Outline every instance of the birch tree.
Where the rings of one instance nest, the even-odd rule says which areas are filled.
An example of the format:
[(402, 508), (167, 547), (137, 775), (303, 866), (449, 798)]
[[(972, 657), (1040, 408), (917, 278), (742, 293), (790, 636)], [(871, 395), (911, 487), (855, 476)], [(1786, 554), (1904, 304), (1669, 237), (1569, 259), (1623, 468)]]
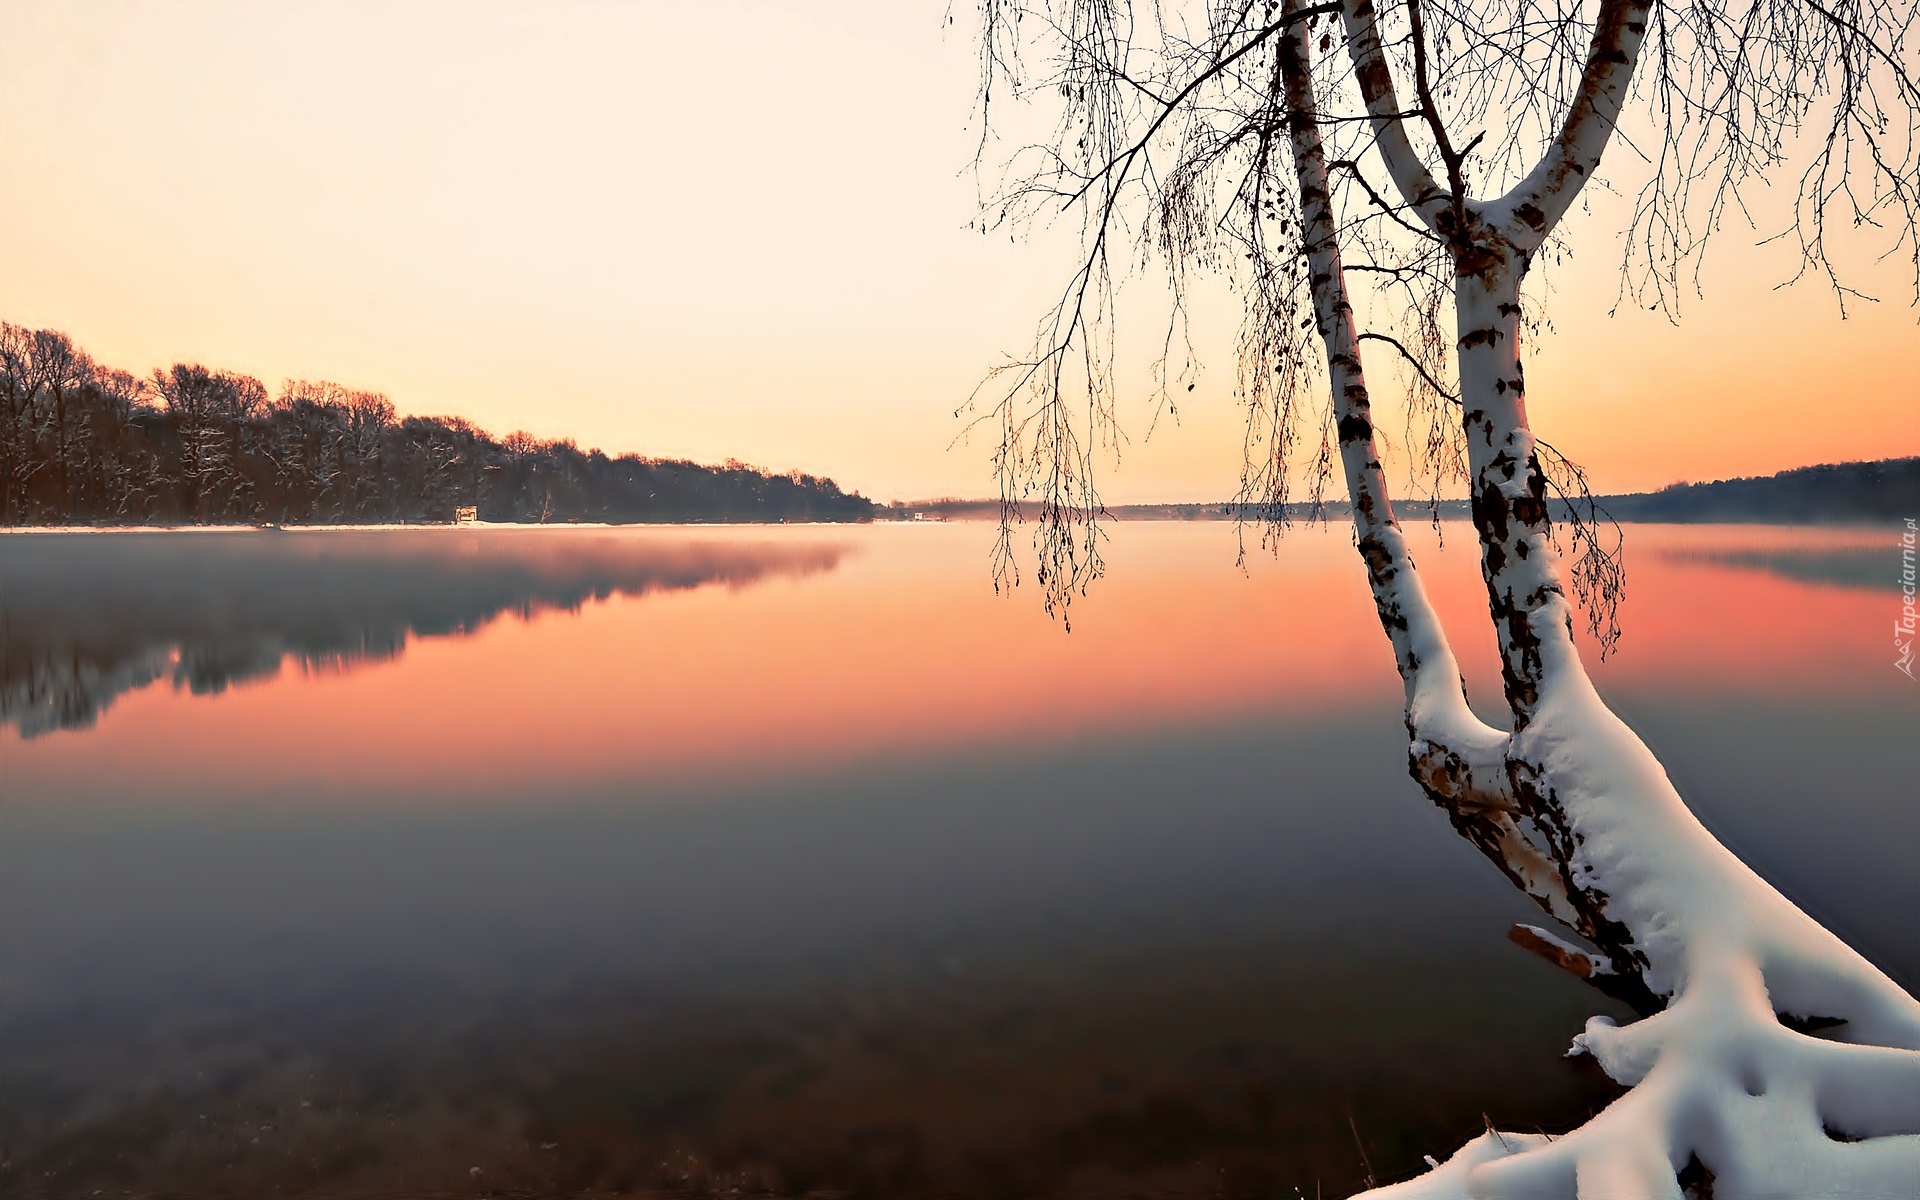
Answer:
[[(1530, 431), (1523, 369), (1527, 279), (1626, 123), (1645, 128), (1647, 170), (1631, 218), (1624, 283), (1631, 295), (1671, 307), (1703, 245), (1752, 179), (1801, 157), (1790, 235), (1844, 303), (1852, 294), (1828, 255), (1828, 218), (1881, 226), (1896, 249), (1915, 256), (1915, 114), (1910, 5), (1878, 0), (1749, 0), (1743, 5), (1597, 0), (1593, 3), (1243, 0), (1133, 7), (1124, 0), (986, 0), (981, 101), (990, 127), (1011, 93), (1047, 99), (1060, 121), (1051, 137), (1017, 154), (992, 221), (1078, 213), (1086, 252), (1027, 354), (997, 371), (983, 419), (997, 428), (1007, 557), (1016, 520), (1032, 505), (1043, 595), (1058, 612), (1101, 573), (1097, 452), (1116, 420), (1116, 256), (1155, 265), (1170, 303), (1168, 353), (1154, 369), (1159, 404), (1175, 404), (1192, 372), (1179, 334), (1196, 274), (1218, 273), (1242, 300), (1238, 389), (1249, 419), (1242, 496), (1283, 525), (1299, 473), (1311, 499), (1338, 464), (1374, 602), (1403, 681), (1410, 773), (1431, 800), (1551, 922), (1514, 930), (1516, 940), (1633, 1007), (1640, 1019), (1623, 1026), (1596, 1016), (1572, 1042), (1627, 1091), (1586, 1125), (1559, 1137), (1489, 1131), (1430, 1172), (1381, 1194), (1430, 1197), (1910, 1196), (1920, 1192), (1920, 1003), (1742, 864), (1695, 819), (1652, 754), (1595, 693), (1574, 638), (1575, 592), (1604, 644), (1619, 583), (1617, 556), (1576, 504), (1556, 526), (1554, 499), (1580, 499), (1581, 474)], [(1469, 705), (1448, 637), (1426, 597), (1388, 496), (1361, 353), (1367, 340), (1398, 356), (1429, 434), (1413, 445), (1432, 488), (1456, 474), (1469, 494), (1512, 733), (1482, 721)], [(1363, 328), (1347, 283), (1367, 278), (1391, 329)]]

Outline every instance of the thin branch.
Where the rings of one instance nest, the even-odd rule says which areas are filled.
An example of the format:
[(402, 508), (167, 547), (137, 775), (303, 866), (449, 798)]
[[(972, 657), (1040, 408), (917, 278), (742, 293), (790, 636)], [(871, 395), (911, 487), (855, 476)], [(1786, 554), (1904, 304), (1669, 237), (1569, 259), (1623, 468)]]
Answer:
[(1357, 341), (1378, 341), (1391, 346), (1398, 351), (1405, 360), (1434, 391), (1453, 405), (1460, 405), (1459, 396), (1445, 388), (1439, 381), (1432, 376), (1418, 358), (1397, 339), (1389, 335), (1371, 332), (1365, 332), (1358, 335)]

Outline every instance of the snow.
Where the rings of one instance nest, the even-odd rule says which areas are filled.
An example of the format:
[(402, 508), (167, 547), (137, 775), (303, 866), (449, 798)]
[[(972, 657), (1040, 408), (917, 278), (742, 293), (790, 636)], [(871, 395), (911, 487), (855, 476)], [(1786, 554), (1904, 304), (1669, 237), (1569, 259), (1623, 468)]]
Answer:
[[(1574, 1040), (1570, 1053), (1589, 1055), (1612, 1080), (1632, 1089), (1583, 1127), (1560, 1137), (1489, 1132), (1416, 1180), (1367, 1194), (1407, 1198), (1580, 1197), (1586, 1200), (1680, 1196), (1678, 1176), (1694, 1160), (1711, 1175), (1715, 1200), (1822, 1197), (1882, 1200), (1920, 1196), (1920, 1004), (1727, 851), (1694, 817), (1644, 743), (1605, 706), (1578, 665), (1555, 673), (1534, 722), (1513, 738), (1507, 753), (1543, 768), (1576, 836), (1575, 876), (1607, 894), (1607, 914), (1630, 929), (1650, 987), (1669, 998), (1666, 1010), (1624, 1026), (1596, 1016)], [(1778, 1015), (1842, 1021), (1816, 1034), (1791, 1029)]]
[[(1505, 736), (1479, 722), (1465, 704), (1444, 639), (1409, 569), (1397, 580), (1399, 609), (1413, 613), (1407, 637), (1423, 642), (1406, 684), (1413, 770), (1431, 796), (1498, 841), (1488, 847), (1512, 879), (1565, 924), (1608, 939), (1599, 956), (1549, 930), (1529, 927), (1520, 939), (1588, 979), (1633, 966), (1663, 1009), (1625, 1026), (1595, 1016), (1569, 1051), (1590, 1057), (1628, 1092), (1580, 1128), (1558, 1137), (1489, 1131), (1413, 1181), (1367, 1193), (1379, 1197), (1625, 1200), (1683, 1195), (1683, 1185), (1718, 1199), (1848, 1197), (1872, 1200), (1920, 1198), (1920, 1003), (1754, 873), (1696, 820), (1651, 752), (1596, 694), (1572, 641), (1572, 615), (1550, 539), (1517, 517), (1529, 484), (1518, 468), (1534, 460), (1520, 367), (1519, 285), (1527, 259), (1589, 178), (1609, 140), (1645, 29), (1645, 4), (1629, 0), (1597, 25), (1585, 86), (1548, 154), (1512, 194), (1490, 203), (1460, 201), (1476, 220), (1497, 224), (1512, 254), (1495, 249), (1456, 282), (1460, 380), (1475, 495), (1505, 506), (1487, 568), (1518, 732)], [(1406, 136), (1370, 4), (1344, 8), (1349, 53), (1373, 119), (1376, 151), (1407, 204), (1439, 232), (1433, 209), (1446, 201)], [(1517, 223), (1523, 200), (1535, 219)]]

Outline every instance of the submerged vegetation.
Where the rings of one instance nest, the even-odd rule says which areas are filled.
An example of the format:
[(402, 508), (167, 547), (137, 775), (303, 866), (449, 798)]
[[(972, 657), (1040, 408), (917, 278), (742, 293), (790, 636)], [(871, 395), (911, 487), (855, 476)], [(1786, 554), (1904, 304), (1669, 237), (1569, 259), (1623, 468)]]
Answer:
[(868, 520), (874, 505), (825, 478), (799, 473), (771, 474), (732, 460), (718, 466), (580, 450), (571, 440), (542, 441), (520, 432), (498, 439), (457, 417), (399, 416), (387, 397), (326, 382), (287, 380), (276, 397), (255, 377), (193, 364), (176, 364), (143, 378), (98, 364), (63, 333), (0, 323), (0, 525), (191, 523), (273, 523), (446, 522), (463, 506), (494, 522)]

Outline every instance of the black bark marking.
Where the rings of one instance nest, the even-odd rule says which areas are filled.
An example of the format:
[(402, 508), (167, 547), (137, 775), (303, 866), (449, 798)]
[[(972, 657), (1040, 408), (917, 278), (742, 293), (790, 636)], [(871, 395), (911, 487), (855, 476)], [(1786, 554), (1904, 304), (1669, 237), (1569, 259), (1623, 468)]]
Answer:
[[(1377, 536), (1370, 533), (1360, 540), (1358, 549), (1368, 569), (1370, 579), (1377, 585), (1382, 586), (1391, 583), (1397, 573), (1391, 552)], [(1392, 603), (1382, 598), (1377, 603), (1384, 606)], [(1405, 622), (1401, 618), (1400, 625), (1404, 628)]]
[[(1399, 575), (1399, 566), (1393, 553), (1377, 534), (1368, 531), (1359, 541), (1358, 549), (1367, 567), (1377, 614), (1384, 630), (1392, 641), (1396, 632), (1405, 633), (1409, 628), (1409, 621), (1396, 600), (1387, 591)], [(1409, 677), (1419, 666), (1419, 659), (1409, 651), (1400, 666), (1403, 676)], [(1361, 492), (1358, 498), (1368, 510), (1372, 508), (1372, 492), (1368, 490)]]
[(1526, 893), (1527, 883), (1508, 862), (1501, 846), (1513, 829), (1500, 813), (1503, 804), (1493, 803), (1483, 787), (1476, 784), (1470, 767), (1450, 749), (1416, 738), (1409, 750), (1409, 771), (1428, 796), (1445, 813), (1456, 832), (1495, 863), (1517, 887)]
[(1490, 546), (1506, 542), (1508, 526), (1508, 510), (1507, 499), (1496, 485), (1487, 482), (1474, 496), (1472, 511), (1474, 521), (1483, 536), (1483, 542)]
[(1813, 1036), (1824, 1030), (1835, 1028), (1847, 1024), (1845, 1019), (1828, 1016), (1795, 1014), (1786, 1012), (1777, 1012), (1776, 1016), (1781, 1025), (1803, 1035)]
[(1337, 427), (1338, 439), (1342, 446), (1370, 439), (1372, 435), (1372, 426), (1367, 416), (1355, 413), (1349, 413), (1338, 420)]
[(1360, 69), (1358, 77), (1364, 95), (1370, 99), (1385, 97), (1390, 85), (1390, 78), (1385, 60), (1379, 57), (1371, 57)]
[[(1508, 853), (1516, 840), (1539, 852), (1540, 845), (1525, 835), (1517, 821), (1529, 819), (1524, 809), (1517, 814), (1506, 790), (1492, 791), (1487, 781), (1475, 779), (1473, 769), (1451, 750), (1416, 736), (1409, 722), (1410, 736), (1415, 736), (1409, 751), (1409, 771), (1431, 800), (1445, 812), (1457, 833), (1481, 850), (1513, 884), (1559, 920), (1556, 901), (1569, 901), (1578, 913), (1597, 912), (1606, 898), (1596, 890), (1580, 891), (1570, 884), (1570, 872), (1562, 866), (1559, 879), (1566, 894), (1542, 894)], [(1643, 1016), (1659, 1011), (1665, 1005), (1643, 983), (1644, 960), (1636, 962), (1629, 951), (1618, 953), (1596, 940), (1611, 970), (1596, 972), (1588, 978), (1597, 989), (1627, 1004)], [(1510, 788), (1517, 767), (1530, 774), (1533, 768), (1509, 760), (1505, 765)], [(1576, 839), (1564, 834), (1565, 823), (1549, 817), (1548, 823), (1562, 830), (1560, 841), (1570, 848)], [(1584, 915), (1579, 917), (1583, 925), (1609, 926), (1602, 913), (1597, 922)], [(1624, 960), (1630, 969), (1624, 975), (1616, 972)], [(1547, 854), (1559, 865), (1550, 844)]]
[[(1515, 216), (1526, 225), (1537, 232), (1545, 231), (1546, 226), (1546, 217), (1544, 213), (1538, 206), (1531, 202), (1521, 204), (1515, 210)], [(1509, 305), (1502, 304), (1501, 309), (1504, 316)]]
[(1512, 510), (1516, 519), (1531, 531), (1546, 527), (1549, 522), (1549, 512), (1546, 499), (1546, 484), (1536, 451), (1527, 455), (1526, 495), (1513, 501)]
[(1690, 1155), (1688, 1162), (1676, 1173), (1676, 1181), (1683, 1195), (1690, 1200), (1713, 1200), (1715, 1175), (1701, 1161), (1697, 1155)]
[(1594, 975), (1593, 984), (1646, 1017), (1665, 1008), (1665, 1000), (1651, 990), (1644, 980), (1649, 961), (1634, 945), (1629, 928), (1606, 915), (1607, 893), (1579, 882), (1572, 867), (1581, 838), (1570, 827), (1563, 806), (1540, 768), (1523, 760), (1511, 757), (1506, 765), (1518, 808), (1541, 834), (1549, 856), (1558, 866), (1564, 888), (1576, 915), (1575, 930), (1606, 957), (1612, 972)]
[(1539, 699), (1537, 683), (1542, 667), (1541, 640), (1533, 629), (1531, 615), (1513, 603), (1509, 595), (1495, 605), (1493, 614), (1497, 628), (1505, 629), (1506, 652), (1502, 657), (1503, 682), (1509, 704), (1515, 715), (1516, 731), (1525, 728)]
[(1492, 347), (1505, 335), (1504, 330), (1494, 327), (1484, 327), (1467, 332), (1459, 341), (1459, 348), (1463, 351), (1482, 344)]
[(1403, 633), (1408, 631), (1408, 623), (1404, 615), (1397, 606), (1376, 600), (1376, 610), (1384, 631), (1391, 637), (1396, 631)]

